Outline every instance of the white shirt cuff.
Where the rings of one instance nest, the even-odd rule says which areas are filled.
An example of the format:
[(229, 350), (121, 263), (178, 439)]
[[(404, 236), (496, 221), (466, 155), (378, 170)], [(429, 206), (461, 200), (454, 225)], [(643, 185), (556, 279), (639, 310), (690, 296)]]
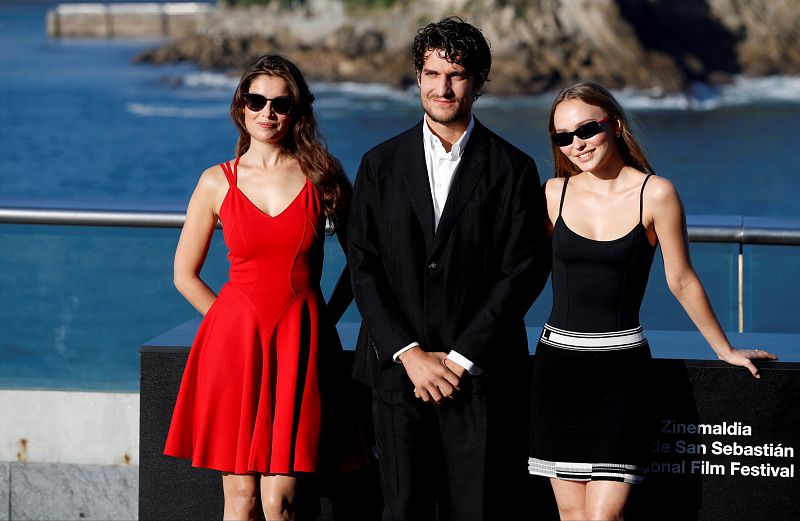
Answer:
[(472, 375), (479, 375), (483, 372), (481, 368), (473, 363), (468, 359), (452, 349), (447, 356), (447, 358), (465, 368), (468, 373)]
[(392, 357), (395, 362), (397, 363), (401, 363), (402, 362), (398, 359), (400, 355), (414, 347), (420, 347), (420, 344), (417, 342), (412, 342), (412, 343), (408, 345), (394, 353), (393, 357)]

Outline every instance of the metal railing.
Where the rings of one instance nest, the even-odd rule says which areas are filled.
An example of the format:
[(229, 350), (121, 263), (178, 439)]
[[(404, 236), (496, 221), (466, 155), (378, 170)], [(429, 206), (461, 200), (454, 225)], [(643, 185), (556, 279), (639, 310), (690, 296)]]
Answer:
[(186, 217), (183, 212), (162, 212), (68, 209), (14, 208), (0, 207), (0, 223), (26, 224), (67, 225), (95, 226), (181, 228)]
[[(765, 245), (800, 246), (800, 219), (736, 216), (722, 216), (688, 215), (687, 220), (688, 235), (691, 242), (738, 244), (738, 331), (744, 331), (744, 245)], [(0, 207), (0, 223), (18, 224), (97, 226), (130, 227), (181, 228), (185, 219), (184, 211), (126, 211), (116, 210), (36, 208), (14, 207)]]
[[(132, 227), (181, 228), (185, 218), (185, 213), (181, 211), (126, 211), (102, 209), (79, 209), (39, 208), (0, 206), (0, 223)], [(693, 242), (706, 242), (771, 245), (800, 245), (800, 218), (795, 219), (762, 217), (689, 215), (687, 219), (689, 240)]]

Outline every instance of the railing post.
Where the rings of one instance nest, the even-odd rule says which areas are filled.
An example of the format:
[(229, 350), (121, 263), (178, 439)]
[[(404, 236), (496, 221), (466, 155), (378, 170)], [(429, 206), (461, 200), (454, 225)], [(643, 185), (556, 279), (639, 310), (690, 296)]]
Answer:
[(739, 244), (738, 257), (738, 333), (744, 333), (744, 306), (743, 297), (744, 293), (743, 289), (744, 283), (744, 278), (743, 276), (744, 268), (743, 242), (740, 238)]

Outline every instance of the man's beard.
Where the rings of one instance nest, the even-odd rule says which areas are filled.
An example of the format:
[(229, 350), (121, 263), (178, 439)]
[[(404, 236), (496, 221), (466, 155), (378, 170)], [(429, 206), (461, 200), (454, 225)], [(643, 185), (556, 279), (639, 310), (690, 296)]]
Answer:
[(464, 104), (459, 104), (452, 112), (448, 112), (445, 117), (435, 115), (433, 110), (431, 107), (432, 102), (427, 105), (428, 106), (423, 107), (426, 114), (432, 121), (441, 124), (449, 124), (458, 121), (466, 116), (468, 112), (464, 110)]

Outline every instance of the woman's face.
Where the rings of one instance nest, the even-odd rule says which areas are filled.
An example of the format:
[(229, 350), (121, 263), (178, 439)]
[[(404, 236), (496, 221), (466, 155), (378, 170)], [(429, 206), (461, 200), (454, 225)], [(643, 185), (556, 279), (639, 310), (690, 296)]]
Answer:
[(288, 83), (281, 77), (261, 74), (252, 80), (246, 93), (259, 95), (269, 99), (261, 110), (255, 111), (248, 108), (246, 103), (243, 109), (245, 127), (252, 140), (275, 145), (280, 145), (289, 131), (292, 120), (291, 112), (287, 114), (281, 114), (275, 111), (275, 104), (272, 100), (276, 98), (290, 96)]
[[(559, 147), (563, 154), (582, 171), (589, 171), (598, 172), (611, 165), (617, 163), (620, 158), (614, 137), (617, 125), (616, 119), (608, 118), (604, 110), (576, 99), (572, 99), (564, 101), (557, 105), (554, 114), (554, 127), (556, 133), (571, 133), (579, 129), (577, 134), (582, 134), (584, 138), (574, 135), (570, 143)], [(592, 128), (600, 131), (590, 137), (585, 134)], [(599, 128), (591, 122), (600, 122)], [(588, 123), (588, 127), (580, 128)]]

